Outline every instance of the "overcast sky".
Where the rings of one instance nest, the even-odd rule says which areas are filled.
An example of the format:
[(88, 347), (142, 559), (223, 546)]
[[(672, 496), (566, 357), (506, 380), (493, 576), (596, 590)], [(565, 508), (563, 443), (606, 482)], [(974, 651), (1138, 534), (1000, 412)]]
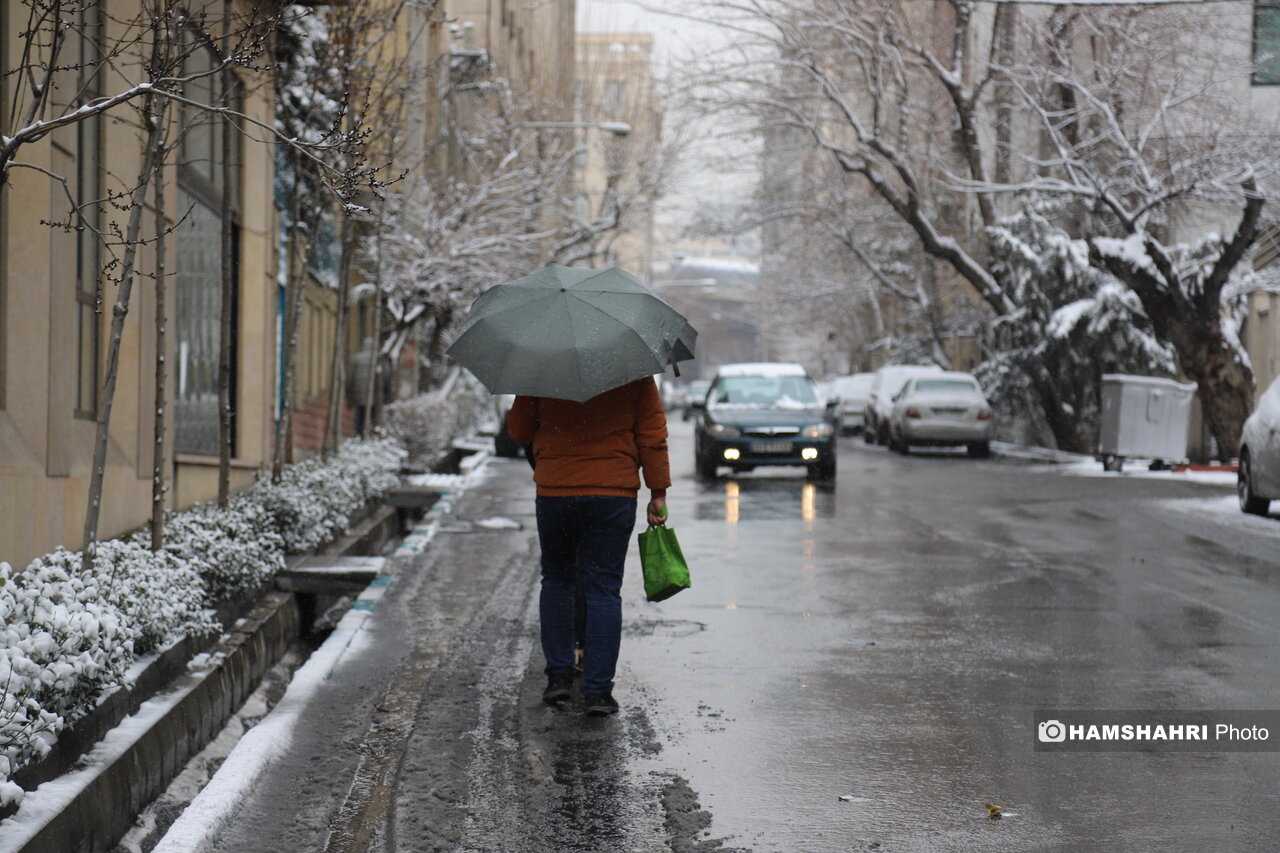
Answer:
[[(654, 35), (654, 73), (658, 77), (681, 86), (670, 69), (673, 64), (678, 68), (682, 59), (706, 51), (709, 45), (723, 44), (727, 37), (722, 29), (687, 18), (662, 14), (654, 8), (690, 9), (696, 0), (659, 0), (647, 3), (630, 0), (577, 0), (577, 29), (581, 32), (646, 32)], [(724, 140), (712, 141), (709, 127), (698, 131), (699, 123), (677, 120), (675, 124), (687, 129), (692, 128), (705, 139), (688, 152), (697, 165), (688, 162), (681, 171), (682, 179), (661, 207), (665, 216), (687, 221), (701, 206), (731, 204), (748, 196), (754, 184), (754, 156), (747, 152), (729, 159), (736, 162), (736, 169), (726, 164), (725, 155), (730, 146)], [(669, 114), (666, 124), (671, 128), (673, 121)]]

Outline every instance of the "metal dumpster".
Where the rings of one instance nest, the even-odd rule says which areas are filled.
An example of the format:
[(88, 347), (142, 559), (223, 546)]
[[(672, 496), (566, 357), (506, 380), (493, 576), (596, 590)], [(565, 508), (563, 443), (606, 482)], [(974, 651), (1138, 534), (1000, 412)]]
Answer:
[(1187, 460), (1187, 437), (1191, 403), (1197, 386), (1160, 378), (1106, 373), (1102, 378), (1102, 405), (1099, 453), (1107, 471), (1121, 471), (1125, 458), (1138, 457), (1152, 459), (1152, 469)]

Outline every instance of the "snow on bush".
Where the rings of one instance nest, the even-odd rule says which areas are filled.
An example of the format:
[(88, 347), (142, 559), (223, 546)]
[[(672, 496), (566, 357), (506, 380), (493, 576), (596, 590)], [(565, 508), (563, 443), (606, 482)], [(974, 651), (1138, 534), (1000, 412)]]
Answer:
[[(134, 657), (134, 638), (118, 608), (102, 595), (100, 575), (83, 576), (60, 561), (37, 560), (25, 571), (15, 574), (6, 563), (0, 563), (0, 702), (0, 779), (7, 780), (18, 766), (45, 755), (66, 721), (82, 716), (105, 690), (121, 682)], [(0, 802), (17, 798), (7, 786), (8, 794), (0, 793)]]
[(281, 533), (287, 553), (299, 553), (311, 550), (331, 540), (343, 531), (353, 516), (399, 482), (398, 472), (405, 454), (388, 438), (347, 441), (327, 462), (315, 457), (291, 466), (283, 475), (280, 483), (261, 480), (246, 492), (246, 499), (258, 503), (270, 514)]
[(170, 515), (166, 519), (164, 549), (204, 578), (205, 604), (209, 605), (263, 587), (284, 565), (284, 540), (266, 507), (255, 501), (237, 497), (224, 509), (212, 504), (201, 504), (189, 511)]
[[(167, 551), (154, 552), (142, 542), (134, 539), (99, 542), (89, 579), (93, 592), (115, 607), (122, 617), (122, 624), (133, 640), (133, 652), (138, 655), (146, 654), (185, 635), (205, 635), (218, 629), (211, 616), (204, 608), (204, 589), (200, 574)], [(81, 553), (60, 549), (34, 562), (27, 570), (40, 566), (58, 567), (68, 574), (80, 573)]]
[(441, 454), (448, 449), (453, 437), (467, 434), (480, 419), (492, 399), (491, 395), (468, 373), (461, 373), (441, 388), (429, 393), (387, 405), (385, 412), (385, 431), (407, 450), (409, 465), (425, 469)]
[(354, 516), (397, 484), (404, 452), (389, 439), (350, 440), (327, 461), (316, 458), (287, 468), (281, 484), (271, 484), (268, 477), (234, 498), (225, 510), (208, 504), (167, 517), (164, 549), (153, 553), (147, 536), (99, 542), (92, 571), (81, 572), (81, 554), (62, 549), (35, 560), (23, 572), (13, 572), (7, 562), (0, 565), (0, 807), (20, 801), (23, 791), (9, 780), (17, 768), (46, 755), (60, 730), (92, 709), (106, 691), (120, 684), (137, 657), (186, 635), (203, 635), (219, 629), (209, 605), (263, 586), (284, 564), (285, 551), (302, 551), (324, 544), (347, 527)]

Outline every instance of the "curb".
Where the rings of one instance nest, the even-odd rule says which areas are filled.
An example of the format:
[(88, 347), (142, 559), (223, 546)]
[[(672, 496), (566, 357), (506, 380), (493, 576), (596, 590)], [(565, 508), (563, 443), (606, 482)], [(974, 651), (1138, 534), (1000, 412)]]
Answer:
[[(296, 721), (306, 708), (314, 691), (323, 687), (346, 656), (358, 651), (362, 629), (395, 579), (394, 575), (379, 575), (364, 589), (327, 639), (295, 673), (283, 697), (271, 712), (241, 738), (218, 770), (160, 840), (151, 853), (211, 853), (221, 834), (235, 817), (242, 803), (255, 793), (255, 788), (269, 765), (289, 749)], [(421, 553), (434, 538), (443, 517), (450, 514), (472, 471), (482, 467), (489, 454), (477, 453), (462, 475), (443, 474), (425, 475), (440, 490), (438, 498), (427, 510), (421, 523), (413, 527), (393, 553), (396, 558)]]
[[(132, 824), (134, 815), (161, 793), (183, 766), (211, 740), (289, 646), (298, 631), (298, 609), (295, 595), (273, 591), (263, 597), (251, 615), (239, 621), (235, 630), (194, 661), (171, 685), (171, 689), (139, 704), (138, 711), (113, 728), (84, 757), (87, 767), (74, 769), (41, 786), (44, 794), (39, 811), (24, 818), (21, 808), (0, 846), (0, 853), (60, 853), (110, 850)], [(199, 671), (201, 661), (208, 667)]]
[(246, 732), (227, 757), (220, 768), (153, 849), (153, 853), (203, 853), (210, 851), (222, 831), (234, 817), (242, 802), (251, 795), (266, 768), (289, 748), (291, 730), (308, 705), (310, 692), (328, 680), (341, 661), (352, 649), (364, 625), (395, 577), (384, 575), (373, 580), (323, 643), (295, 673), (284, 696), (264, 719)]

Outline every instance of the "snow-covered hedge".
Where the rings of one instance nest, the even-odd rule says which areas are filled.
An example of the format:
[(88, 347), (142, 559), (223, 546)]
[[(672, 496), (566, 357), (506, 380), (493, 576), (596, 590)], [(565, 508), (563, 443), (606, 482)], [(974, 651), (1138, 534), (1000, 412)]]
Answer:
[(264, 478), (245, 493), (245, 499), (256, 503), (265, 509), (282, 535), (288, 553), (303, 553), (331, 540), (344, 529), (351, 517), (369, 502), (399, 483), (397, 474), (405, 453), (390, 440), (350, 440), (326, 462), (314, 457), (289, 468), (277, 485)]
[(201, 505), (189, 511), (170, 515), (166, 518), (165, 549), (183, 563), (199, 572), (204, 581), (205, 601), (208, 605), (263, 586), (284, 566), (284, 540), (269, 511), (259, 502), (238, 496), (224, 509), (212, 504)]
[(0, 562), (0, 767), (0, 807), (20, 799), (23, 792), (9, 780), (16, 768), (44, 756), (60, 730), (92, 709), (107, 690), (121, 684), (136, 658), (186, 635), (204, 635), (218, 629), (209, 606), (218, 601), (261, 588), (284, 564), (285, 554), (313, 549), (340, 534), (361, 510), (397, 484), (404, 452), (389, 439), (350, 440), (327, 462), (317, 458), (289, 467), (278, 485), (266, 478), (234, 498), (225, 510), (208, 504), (167, 517), (164, 550), (152, 552), (149, 533), (99, 543), (92, 572), (81, 572), (81, 554), (61, 549), (36, 560), (20, 573)]
[(407, 450), (410, 466), (426, 467), (443, 452), (447, 451), (454, 436), (466, 435), (490, 410), (492, 395), (469, 373), (464, 371), (456, 374), (439, 389), (416, 397), (390, 404), (386, 407), (384, 420), (386, 432)]

